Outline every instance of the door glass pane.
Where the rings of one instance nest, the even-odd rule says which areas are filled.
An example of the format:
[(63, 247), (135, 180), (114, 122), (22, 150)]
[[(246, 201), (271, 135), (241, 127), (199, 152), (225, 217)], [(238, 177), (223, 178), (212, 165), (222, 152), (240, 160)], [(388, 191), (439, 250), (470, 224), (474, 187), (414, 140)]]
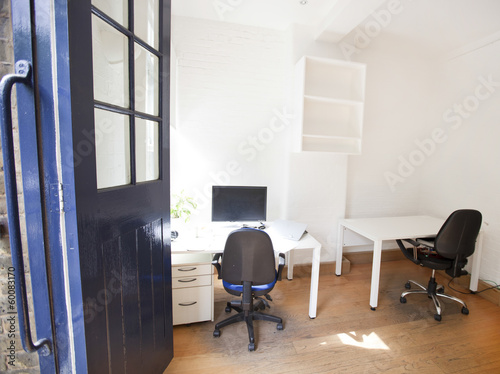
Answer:
[(128, 0), (92, 0), (92, 4), (107, 15), (122, 25), (126, 28), (128, 28)]
[(158, 115), (159, 89), (159, 61), (158, 57), (154, 55), (139, 45), (135, 43), (135, 110), (153, 115)]
[(137, 182), (155, 180), (159, 178), (159, 123), (157, 122), (136, 118), (135, 131), (136, 172), (136, 178)]
[(140, 38), (154, 48), (158, 50), (159, 30), (159, 0), (145, 0), (137, 1), (134, 2), (134, 33)]
[(94, 15), (93, 14), (92, 19), (93, 66), (94, 94), (94, 99), (107, 103), (117, 105), (123, 107), (129, 107), (129, 103), (128, 52), (128, 38), (124, 35)]
[(95, 109), (95, 139), (96, 155), (97, 185), (98, 189), (130, 184), (131, 182), (130, 157), (130, 134), (129, 117), (125, 115), (99, 109)]

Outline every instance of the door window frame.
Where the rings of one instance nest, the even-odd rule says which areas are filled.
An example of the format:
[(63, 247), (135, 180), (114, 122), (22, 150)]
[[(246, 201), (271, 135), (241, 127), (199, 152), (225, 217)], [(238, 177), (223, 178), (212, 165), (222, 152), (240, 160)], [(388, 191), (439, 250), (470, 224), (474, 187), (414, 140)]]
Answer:
[[(94, 110), (99, 109), (109, 111), (129, 117), (130, 177), (130, 183), (106, 188), (99, 189), (98, 192), (105, 192), (111, 189), (132, 187), (139, 184), (150, 183), (164, 179), (163, 170), (163, 150), (165, 146), (163, 143), (163, 134), (166, 120), (164, 119), (163, 106), (164, 99), (163, 95), (165, 79), (169, 77), (169, 72), (163, 72), (165, 53), (162, 49), (162, 43), (159, 43), (158, 50), (139, 37), (134, 32), (134, 0), (128, 0), (128, 29), (92, 4), (91, 5), (91, 13), (98, 18), (124, 35), (128, 38), (128, 69), (129, 85), (128, 89), (129, 99), (129, 107), (126, 108), (100, 101), (94, 99)], [(136, 99), (135, 92), (136, 85), (135, 76), (135, 63), (134, 54), (136, 44), (144, 49), (158, 58), (158, 115), (154, 115), (136, 110), (135, 99)], [(136, 118), (158, 123), (158, 179), (137, 182), (136, 149)], [(159, 16), (158, 38), (163, 37), (163, 13), (158, 8)], [(162, 1), (158, 1), (158, 6), (161, 7)]]

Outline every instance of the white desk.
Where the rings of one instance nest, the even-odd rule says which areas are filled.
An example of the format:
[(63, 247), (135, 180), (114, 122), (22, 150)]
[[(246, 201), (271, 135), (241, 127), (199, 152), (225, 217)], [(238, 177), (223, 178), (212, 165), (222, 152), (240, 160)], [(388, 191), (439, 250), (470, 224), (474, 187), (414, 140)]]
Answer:
[[(374, 311), (378, 304), (378, 297), (382, 244), (383, 240), (391, 240), (411, 238), (411, 239), (428, 237), (432, 237), (436, 235), (443, 224), (445, 220), (427, 216), (407, 216), (403, 217), (366, 218), (358, 219), (343, 219), (339, 221), (336, 267), (335, 274), (341, 275), (341, 265), (344, 242), (344, 233), (347, 228), (374, 242), (370, 301), (370, 306)], [(476, 248), (473, 256), (471, 256), (472, 262), (472, 267), (470, 285), (471, 290), (476, 291), (478, 285), (479, 269), (482, 246), (482, 234), (480, 233), (476, 244)]]
[[(310, 292), (309, 313), (310, 318), (316, 318), (318, 293), (320, 261), (321, 244), (313, 237), (309, 233), (305, 233), (299, 241), (284, 239), (273, 233), (272, 229), (266, 229), (271, 238), (275, 252), (287, 254), (288, 260), (288, 266), (287, 279), (293, 279), (293, 260), (291, 250), (309, 249), (313, 248), (312, 259), (311, 282)], [(182, 237), (172, 242), (172, 254), (179, 253), (195, 253), (200, 252), (219, 253), (223, 252), (226, 239), (229, 232), (221, 233), (220, 231), (216, 233), (207, 235), (197, 238), (190, 238), (183, 240)]]

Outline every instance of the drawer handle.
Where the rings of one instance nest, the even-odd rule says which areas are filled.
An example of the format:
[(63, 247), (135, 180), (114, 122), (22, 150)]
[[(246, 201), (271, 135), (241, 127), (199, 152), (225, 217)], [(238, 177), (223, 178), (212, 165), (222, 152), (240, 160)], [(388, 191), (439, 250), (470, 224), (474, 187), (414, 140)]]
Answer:
[(177, 305), (182, 306), (191, 306), (196, 304), (198, 302), (194, 301), (193, 302), (187, 303), (180, 303)]
[(179, 268), (178, 271), (186, 272), (189, 271), (193, 271), (197, 269), (196, 267), (193, 267), (189, 268)]
[(179, 279), (178, 282), (187, 283), (192, 282), (197, 280), (197, 278), (192, 278), (190, 279)]

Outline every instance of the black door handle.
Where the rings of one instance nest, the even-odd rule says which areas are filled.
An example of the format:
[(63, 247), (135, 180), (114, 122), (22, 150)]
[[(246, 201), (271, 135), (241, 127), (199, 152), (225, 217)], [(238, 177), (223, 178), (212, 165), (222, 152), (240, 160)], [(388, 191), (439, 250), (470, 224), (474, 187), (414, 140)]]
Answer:
[(28, 61), (20, 60), (15, 65), (15, 74), (5, 75), (0, 82), (0, 127), (4, 168), (5, 191), (7, 204), (8, 222), (10, 245), (15, 276), (16, 299), (21, 301), (21, 305), (17, 307), (17, 312), (19, 320), (20, 336), (23, 347), (26, 352), (35, 352), (39, 351), (39, 355), (46, 356), (51, 354), (51, 344), (49, 340), (44, 338), (34, 342), (32, 338), (29, 317), (22, 247), (17, 192), (16, 175), (12, 128), (11, 97), (12, 89), (15, 83), (21, 83), (31, 86), (31, 65)]

